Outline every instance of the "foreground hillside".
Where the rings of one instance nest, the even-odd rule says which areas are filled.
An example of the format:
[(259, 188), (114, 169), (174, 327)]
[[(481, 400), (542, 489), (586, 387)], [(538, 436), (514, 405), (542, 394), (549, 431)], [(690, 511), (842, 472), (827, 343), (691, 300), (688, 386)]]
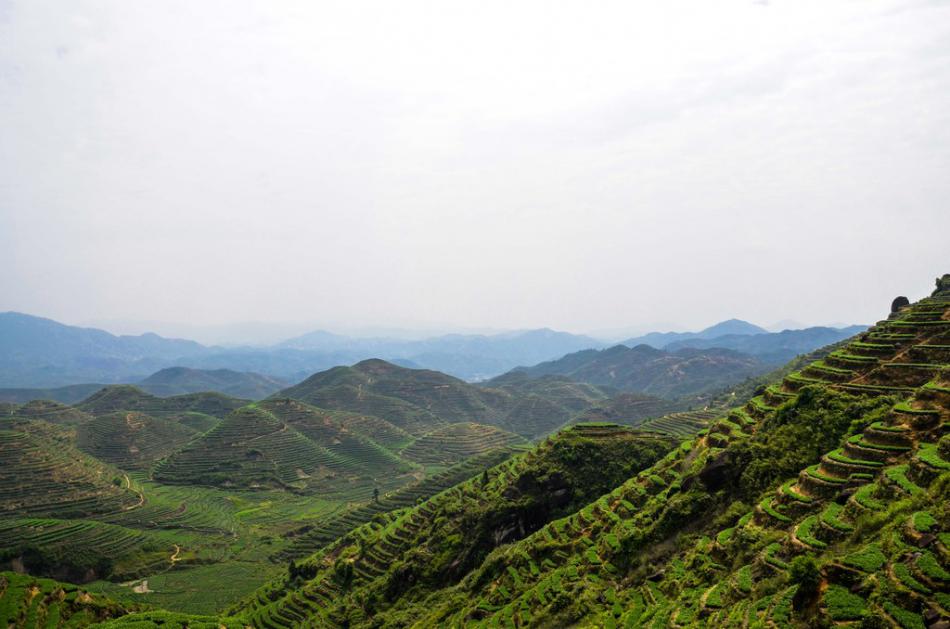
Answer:
[[(780, 627), (849, 624), (856, 626), (941, 627), (950, 620), (950, 437), (945, 435), (950, 408), (950, 276), (944, 276), (933, 296), (899, 311), (844, 348), (789, 375), (650, 466), (607, 488), (594, 500), (537, 519), (506, 520), (511, 525), (488, 529), (498, 536), (474, 555), (468, 535), (454, 536), (453, 531), (474, 531), (505, 502), (492, 496), (507, 496), (519, 462), (451, 490), (411, 511), (363, 528), (323, 549), (236, 611), (254, 625), (449, 626), (472, 624), (519, 626)], [(544, 446), (523, 461), (544, 456)], [(515, 487), (535, 486), (514, 480)], [(558, 477), (553, 468), (544, 477)]]

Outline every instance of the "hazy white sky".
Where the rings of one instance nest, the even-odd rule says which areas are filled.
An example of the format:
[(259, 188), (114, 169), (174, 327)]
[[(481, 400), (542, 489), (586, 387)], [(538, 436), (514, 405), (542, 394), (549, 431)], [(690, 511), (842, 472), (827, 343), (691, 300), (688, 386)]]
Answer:
[(552, 327), (580, 332), (661, 322), (695, 328), (733, 315), (765, 324), (778, 320), (874, 322), (897, 293), (923, 297), (937, 273), (950, 272), (950, 2), (778, 0), (767, 2), (392, 2), (88, 1), (0, 0), (0, 310), (19, 310), (71, 322), (108, 319), (221, 323), (244, 321), (310, 322), (320, 326)]

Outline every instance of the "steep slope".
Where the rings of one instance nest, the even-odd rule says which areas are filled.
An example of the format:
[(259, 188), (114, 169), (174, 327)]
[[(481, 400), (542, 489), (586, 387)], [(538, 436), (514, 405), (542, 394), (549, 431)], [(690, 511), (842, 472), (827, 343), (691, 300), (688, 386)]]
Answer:
[(766, 371), (768, 367), (756, 358), (729, 350), (717, 349), (699, 350), (691, 349), (669, 352), (642, 345), (631, 348), (618, 345), (604, 350), (589, 350), (568, 355), (560, 359), (530, 367), (520, 367), (516, 370), (533, 377), (557, 374), (579, 381), (639, 393), (671, 398), (701, 395)]
[[(851, 626), (940, 627), (950, 620), (950, 537), (950, 436), (950, 276), (943, 277), (934, 295), (899, 311), (844, 348), (789, 375), (650, 466), (605, 490), (601, 496), (564, 518), (506, 538), (518, 526), (492, 529), (500, 535), (492, 552), (473, 556), (464, 536), (452, 537), (453, 530), (477, 531), (483, 513), (495, 511), (491, 495), (506, 495), (507, 489), (480, 492), (487, 502), (467, 504), (474, 480), (374, 527), (365, 526), (315, 554), (292, 578), (273, 585), (244, 607), (245, 618), (257, 626), (282, 626), (306, 618), (317, 625), (380, 626), (529, 626), (734, 627)], [(490, 474), (483, 486), (494, 489), (495, 476)]]
[[(552, 438), (531, 453), (516, 457), (441, 494), (412, 509), (394, 512), (358, 528), (303, 563), (295, 565), (286, 579), (269, 585), (243, 606), (244, 619), (257, 626), (289, 626), (307, 619), (314, 624), (336, 624), (334, 605), (350, 592), (373, 584), (379, 593), (367, 610), (383, 603), (382, 595), (392, 600), (414, 584), (430, 586), (455, 582), (473, 567), (480, 564), (493, 548), (518, 540), (577, 507), (662, 456), (675, 442), (616, 426), (594, 425), (575, 427)], [(293, 589), (303, 574), (308, 579), (299, 592)]]
[(287, 382), (252, 372), (241, 372), (227, 369), (203, 370), (184, 367), (170, 367), (159, 371), (140, 381), (137, 386), (147, 392), (164, 397), (191, 393), (210, 392), (217, 392), (228, 396), (255, 400), (264, 398), (287, 386)]
[(54, 515), (58, 517), (85, 517), (90, 515), (118, 512), (136, 505), (140, 497), (126, 487), (120, 472), (82, 453), (65, 440), (56, 439), (27, 426), (18, 424), (11, 426), (0, 426), (0, 499), (0, 517)]
[(176, 422), (134, 411), (120, 411), (97, 416), (79, 426), (77, 430), (77, 444), (80, 449), (94, 457), (127, 470), (147, 468), (191, 440), (198, 433), (193, 429)]

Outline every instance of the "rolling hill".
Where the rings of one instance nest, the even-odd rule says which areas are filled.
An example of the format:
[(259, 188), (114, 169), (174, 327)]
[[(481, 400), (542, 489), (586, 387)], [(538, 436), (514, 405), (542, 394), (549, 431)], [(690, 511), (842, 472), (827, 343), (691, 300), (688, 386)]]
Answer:
[(147, 393), (132, 385), (115, 385), (104, 388), (77, 404), (76, 408), (91, 414), (97, 415), (119, 411), (139, 411), (158, 416), (176, 413), (196, 412), (220, 418), (246, 404), (249, 400), (240, 400), (218, 393), (209, 392), (178, 395), (164, 398)]
[(405, 484), (412, 466), (367, 437), (351, 431), (331, 414), (290, 399), (276, 399), (243, 407), (227, 415), (222, 422), (161, 462), (154, 471), (154, 477), (163, 483), (209, 485), (244, 488), (279, 488), (294, 491), (327, 493), (345, 491), (367, 494), (376, 486)]
[[(412, 508), (362, 526), (311, 555), (230, 612), (252, 626), (281, 627), (306, 622), (320, 626), (464, 626), (791, 627), (822, 626), (934, 628), (950, 623), (950, 434), (950, 275), (945, 275), (933, 295), (901, 309), (843, 347), (784, 376), (746, 404), (707, 422), (708, 427), (685, 441), (657, 441), (647, 457), (619, 453), (632, 439), (645, 448), (644, 434), (610, 424), (581, 424), (548, 440), (535, 449)], [(603, 440), (599, 448), (579, 450), (578, 436)], [(622, 461), (628, 466), (614, 474), (612, 464)]]
[(183, 367), (171, 367), (159, 371), (140, 381), (136, 386), (154, 395), (165, 397), (191, 393), (216, 392), (233, 397), (256, 400), (265, 398), (288, 385), (288, 383), (271, 377), (249, 372), (240, 372), (227, 369), (209, 370), (202, 370)]
[(608, 398), (609, 392), (598, 387), (556, 376), (533, 379), (520, 374), (513, 374), (479, 385), (473, 385), (448, 375), (430, 370), (405, 368), (382, 360), (372, 359), (347, 367), (337, 367), (314, 375), (300, 383), (276, 393), (273, 397), (293, 398), (321, 408), (343, 410), (381, 418), (417, 437), (448, 424), (471, 422), (486, 424), (529, 438), (545, 435), (590, 404)]
[(527, 367), (519, 367), (516, 371), (535, 377), (561, 375), (582, 382), (633, 392), (667, 398), (696, 396), (717, 390), (768, 370), (768, 366), (753, 357), (729, 350), (715, 348), (706, 350), (684, 349), (674, 352), (669, 352), (642, 345), (631, 348), (622, 344), (603, 350), (587, 350), (567, 355), (558, 360)]

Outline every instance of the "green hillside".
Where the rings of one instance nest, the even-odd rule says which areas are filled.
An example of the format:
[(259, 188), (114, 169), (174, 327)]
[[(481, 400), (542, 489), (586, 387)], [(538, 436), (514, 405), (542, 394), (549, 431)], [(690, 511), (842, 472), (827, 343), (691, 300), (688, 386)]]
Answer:
[(131, 508), (139, 502), (139, 496), (128, 488), (121, 472), (79, 451), (67, 443), (25, 428), (21, 424), (0, 430), (0, 508), (0, 517), (44, 516), (67, 517), (84, 517)]
[(46, 400), (33, 400), (14, 408), (10, 409), (9, 415), (29, 419), (37, 419), (56, 424), (75, 425), (89, 420), (91, 416), (76, 408), (62, 403)]
[(217, 417), (222, 417), (232, 411), (245, 405), (249, 401), (229, 397), (223, 394), (211, 392), (185, 394), (162, 398), (148, 393), (132, 385), (113, 385), (102, 389), (75, 406), (84, 412), (97, 415), (119, 411), (138, 411), (156, 416), (169, 413), (196, 412)]
[(552, 521), (571, 512), (630, 475), (656, 461), (676, 443), (671, 440), (613, 425), (589, 424), (564, 431), (525, 455), (520, 455), (434, 497), (414, 508), (391, 512), (357, 528), (309, 558), (292, 566), (284, 578), (268, 585), (234, 611), (256, 626), (292, 626), (309, 617), (312, 622), (335, 624), (335, 604), (349, 598), (348, 593), (377, 588), (371, 608), (383, 602), (383, 596), (397, 598), (409, 587), (453, 583), (484, 561), (492, 549), (521, 539)]
[(249, 488), (278, 488), (291, 490), (328, 492), (351, 485), (370, 486), (378, 476), (390, 483), (411, 470), (407, 464), (377, 444), (354, 433), (343, 432), (334, 422), (323, 423), (324, 417), (306, 405), (288, 400), (273, 400), (244, 407), (230, 414), (218, 425), (159, 464), (154, 473), (155, 479), (166, 483), (212, 485)]
[(423, 434), (442, 424), (458, 421), (483, 419), (497, 414), (489, 404), (494, 399), (491, 394), (455, 378), (434, 371), (405, 368), (373, 358), (350, 367), (337, 367), (314, 375), (297, 385), (281, 391), (273, 396), (294, 398), (322, 408), (345, 410), (380, 417), (415, 435)]
[(321, 408), (350, 411), (383, 419), (412, 435), (418, 437), (447, 424), (473, 422), (490, 425), (529, 438), (537, 438), (550, 433), (585, 408), (608, 397), (609, 392), (599, 387), (558, 376), (532, 379), (516, 372), (477, 386), (435, 371), (405, 368), (374, 358), (349, 367), (337, 367), (314, 375), (300, 383), (275, 394), (273, 398), (293, 398)]
[(617, 423), (629, 426), (636, 426), (643, 423), (648, 418), (660, 417), (676, 409), (680, 406), (673, 402), (652, 396), (628, 393), (621, 393), (582, 410), (570, 419), (570, 423), (578, 423), (604, 421)]
[[(746, 405), (712, 421), (697, 436), (670, 450), (657, 463), (596, 489), (600, 498), (589, 496), (536, 518), (494, 520), (521, 491), (540, 486), (549, 498), (558, 492), (551, 484), (527, 482), (521, 471), (547, 456), (561, 436), (481, 477), (444, 492), (415, 508), (363, 526), (321, 550), (234, 610), (254, 626), (290, 626), (302, 621), (331, 626), (517, 626), (734, 627), (853, 626), (936, 627), (950, 621), (950, 436), (945, 435), (950, 409), (950, 275), (933, 295), (889, 317), (844, 347), (767, 387)], [(560, 478), (571, 470), (570, 460), (600, 465), (607, 481), (610, 457), (586, 455), (561, 459), (538, 478)], [(583, 424), (571, 431), (600, 430), (608, 440), (618, 428), (602, 424)], [(477, 533), (485, 522), (492, 522), (487, 538)]]
[(426, 465), (452, 465), (474, 456), (480, 455), (495, 449), (519, 445), (528, 443), (521, 437), (495, 427), (469, 422), (444, 426), (422, 436), (401, 453), (405, 458)]
[(128, 609), (104, 597), (94, 595), (74, 585), (43, 578), (37, 578), (12, 572), (0, 572), (0, 627), (13, 627), (25, 629), (44, 629), (60, 627), (83, 627), (128, 613)]
[(123, 469), (135, 469), (146, 468), (173, 452), (193, 438), (198, 433), (194, 429), (174, 421), (155, 417), (137, 411), (120, 411), (96, 416), (77, 427), (77, 444), (80, 449), (93, 456)]

